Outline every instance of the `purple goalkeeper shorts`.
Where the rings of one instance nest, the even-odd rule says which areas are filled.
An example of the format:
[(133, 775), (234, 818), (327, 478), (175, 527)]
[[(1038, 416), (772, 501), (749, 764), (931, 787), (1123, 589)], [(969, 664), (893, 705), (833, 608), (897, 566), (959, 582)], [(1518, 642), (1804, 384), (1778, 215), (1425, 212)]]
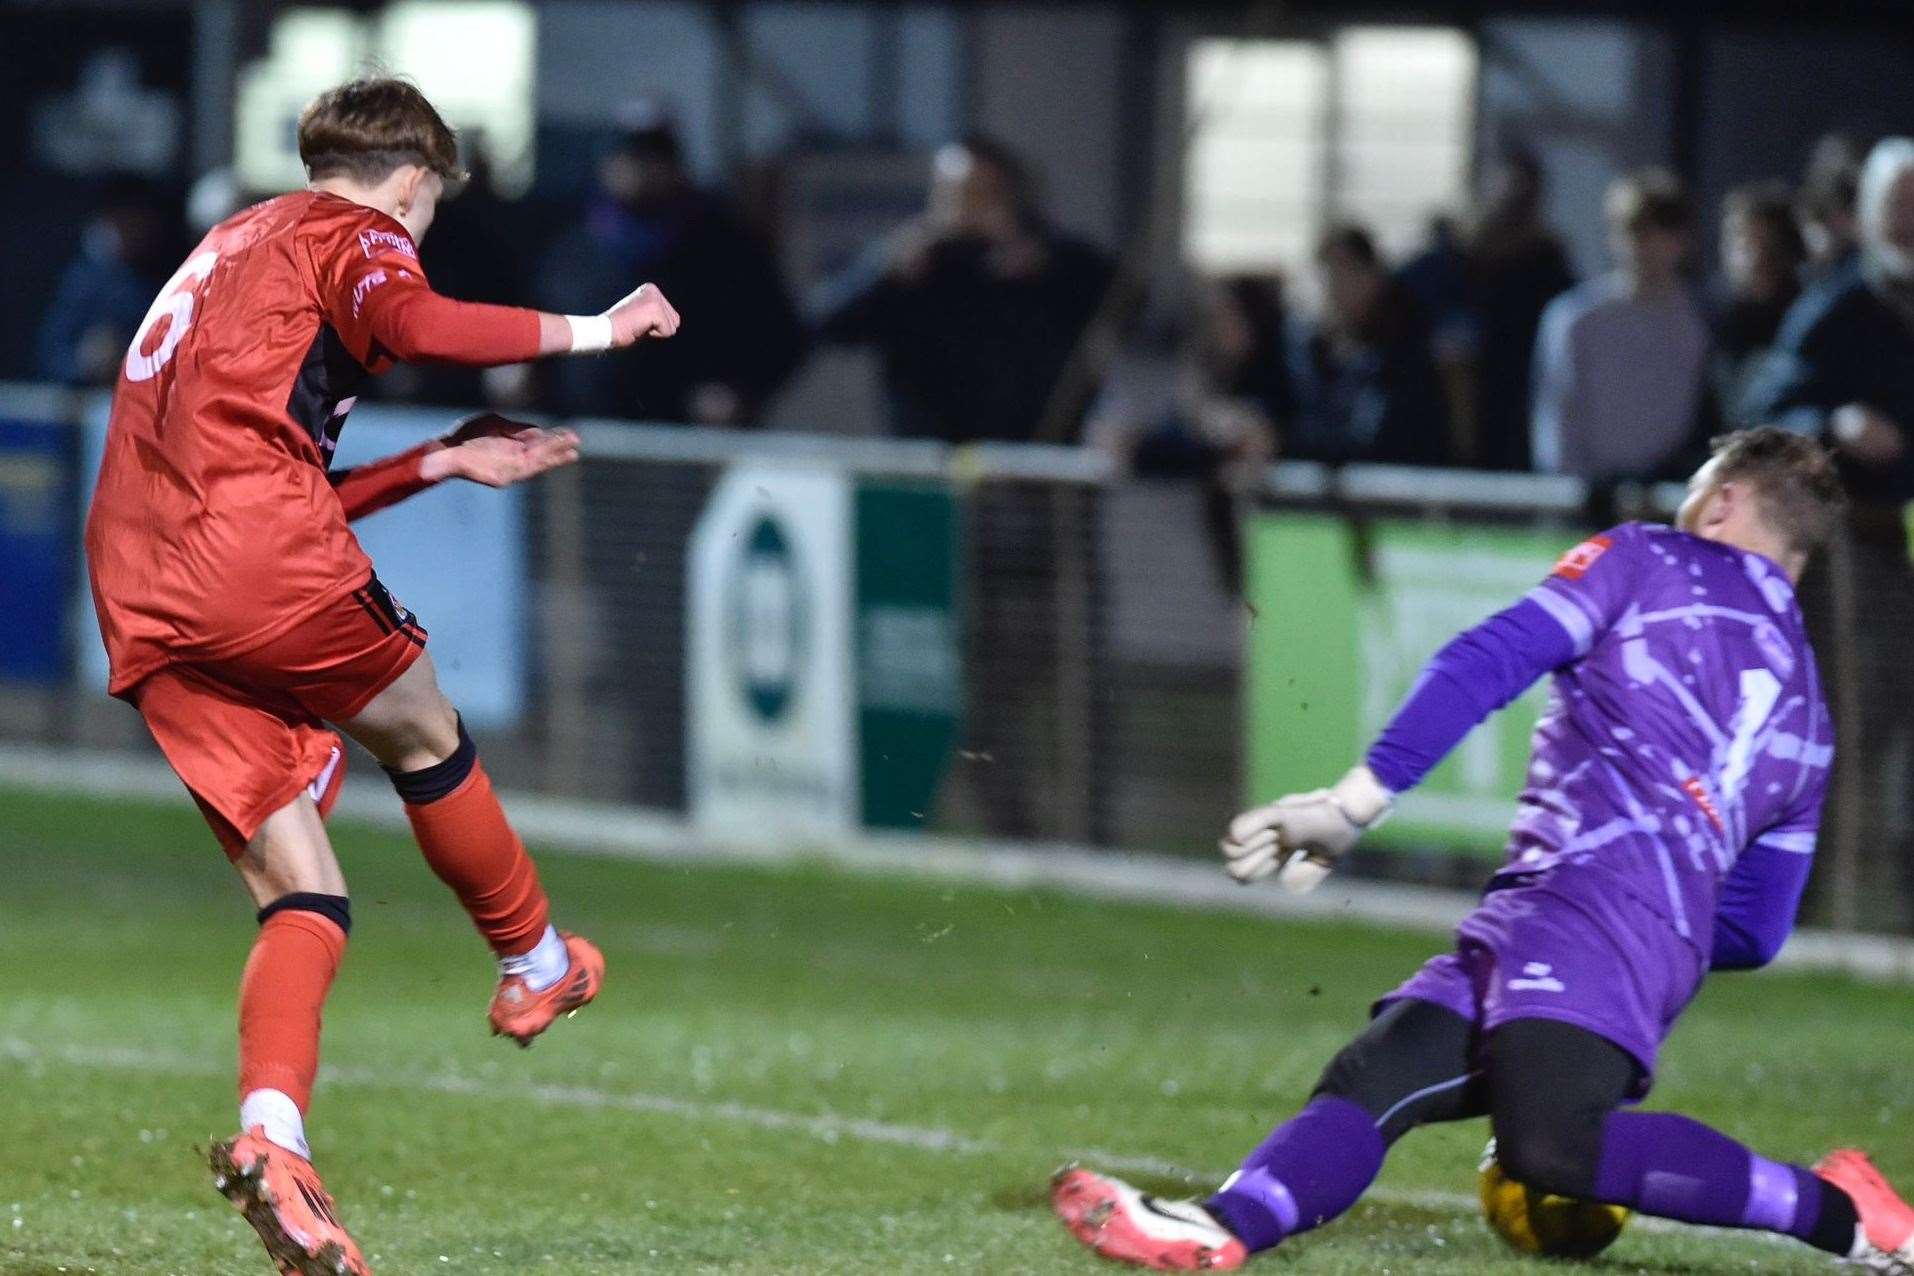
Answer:
[(1603, 1037), (1636, 1058), (1643, 1071), (1638, 1091), (1645, 1094), (1652, 1080), (1659, 1046), (1700, 986), (1707, 969), (1701, 954), (1666, 922), (1631, 897), (1606, 894), (1589, 903), (1539, 882), (1493, 890), (1458, 927), (1456, 951), (1432, 958), (1410, 979), (1376, 1004), (1377, 1011), (1398, 1000), (1417, 999), (1445, 1007), (1487, 1031), (1516, 1019), (1549, 1019), (1576, 1025)]

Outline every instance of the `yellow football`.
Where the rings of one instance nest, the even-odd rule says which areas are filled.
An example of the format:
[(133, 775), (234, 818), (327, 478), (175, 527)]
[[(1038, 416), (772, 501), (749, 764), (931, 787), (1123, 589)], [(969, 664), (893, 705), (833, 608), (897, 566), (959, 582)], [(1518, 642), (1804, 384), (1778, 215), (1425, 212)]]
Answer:
[(1631, 1213), (1623, 1207), (1584, 1201), (1533, 1190), (1509, 1177), (1496, 1158), (1494, 1140), (1489, 1141), (1480, 1167), (1478, 1187), (1485, 1219), (1492, 1230), (1513, 1249), (1523, 1253), (1554, 1258), (1589, 1259), (1604, 1250), (1620, 1235)]

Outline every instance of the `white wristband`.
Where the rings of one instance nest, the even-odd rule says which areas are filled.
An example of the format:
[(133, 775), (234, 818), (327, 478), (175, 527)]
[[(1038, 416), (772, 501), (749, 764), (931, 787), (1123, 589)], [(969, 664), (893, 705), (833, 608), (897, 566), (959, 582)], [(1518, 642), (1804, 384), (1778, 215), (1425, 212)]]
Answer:
[(612, 348), (614, 332), (612, 321), (608, 313), (591, 316), (564, 315), (571, 332), (571, 352), (575, 354), (600, 352)]

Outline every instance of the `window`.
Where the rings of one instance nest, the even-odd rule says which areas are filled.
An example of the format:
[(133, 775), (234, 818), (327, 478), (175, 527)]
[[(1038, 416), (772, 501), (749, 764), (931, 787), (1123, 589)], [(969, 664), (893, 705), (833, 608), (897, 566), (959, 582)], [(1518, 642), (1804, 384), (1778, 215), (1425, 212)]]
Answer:
[(285, 8), (274, 17), (268, 56), (244, 68), (238, 85), (235, 139), (236, 165), (243, 189), (267, 192), (299, 187), (306, 181), (296, 150), (296, 119), (306, 103), (318, 93), (351, 77), (383, 69), (411, 78), (461, 134), (484, 136), (498, 188), (512, 194), (530, 186), (533, 160), (535, 15), (527, 5), (511, 0), (404, 0), (367, 19), (341, 9)]
[(1395, 260), (1422, 243), (1427, 217), (1437, 211), (1459, 211), (1467, 199), (1477, 54), (1467, 35), (1445, 28), (1354, 27), (1325, 40), (1197, 40), (1188, 52), (1188, 108), (1192, 134), (1186, 158), (1184, 248), (1189, 263), (1206, 272), (1280, 269), (1292, 274), (1307, 261), (1315, 240), (1330, 221), (1349, 218), (1370, 228), (1385, 253)]

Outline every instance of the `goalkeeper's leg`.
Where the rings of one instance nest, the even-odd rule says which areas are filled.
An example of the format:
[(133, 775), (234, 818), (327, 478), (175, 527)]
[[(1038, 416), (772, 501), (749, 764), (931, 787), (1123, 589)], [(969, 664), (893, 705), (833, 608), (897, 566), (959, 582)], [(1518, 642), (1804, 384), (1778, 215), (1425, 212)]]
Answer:
[(1329, 1064), (1308, 1104), (1295, 1116), (1275, 1129), (1206, 1205), (1253, 1253), (1328, 1222), (1352, 1207), (1379, 1173), (1389, 1146), (1418, 1125), (1481, 1115), (1485, 1110), (1481, 1075), (1470, 1064), (1473, 1024), (1455, 1011), (1421, 1000), (1402, 1000), (1388, 1007)]
[(1075, 1237), (1103, 1256), (1158, 1270), (1217, 1270), (1237, 1267), (1250, 1255), (1331, 1220), (1352, 1206), (1375, 1178), (1390, 1144), (1416, 1125), (1483, 1113), (1482, 1087), (1469, 1059), (1473, 1028), (1468, 1018), (1434, 1003), (1411, 998), (1390, 1005), (1330, 1063), (1305, 1109), (1271, 1133), (1216, 1195), (1205, 1201), (1163, 1202), (1107, 1175), (1073, 1167), (1058, 1176), (1053, 1191), (1054, 1208)]
[(1838, 1256), (1868, 1262), (1882, 1272), (1914, 1272), (1914, 1212), (1907, 1209), (1858, 1153), (1839, 1153), (1815, 1169), (1765, 1159), (1712, 1128), (1680, 1115), (1620, 1110), (1623, 1100), (1639, 1090), (1640, 1066), (1633, 1057), (1595, 1032), (1551, 1019), (1519, 1019), (1495, 1028), (1486, 1039), (1487, 1082), (1498, 1157), (1512, 1178), (1543, 1192), (1613, 1204), (1676, 1221), (1782, 1233)]

